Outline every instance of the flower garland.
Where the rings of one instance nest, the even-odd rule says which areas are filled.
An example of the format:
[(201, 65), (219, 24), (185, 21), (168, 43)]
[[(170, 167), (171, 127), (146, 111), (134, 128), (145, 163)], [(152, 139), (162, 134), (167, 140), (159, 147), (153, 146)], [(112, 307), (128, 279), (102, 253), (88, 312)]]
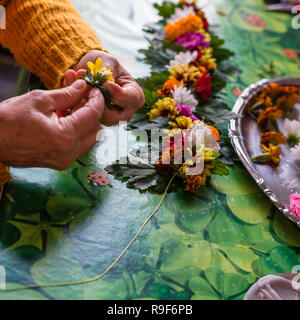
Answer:
[[(300, 88), (293, 86), (281, 86), (275, 83), (271, 83), (256, 97), (254, 102), (249, 111), (249, 112), (256, 117), (258, 125), (263, 132), (262, 132), (260, 141), (263, 154), (252, 158), (252, 162), (260, 164), (266, 164), (275, 168), (278, 167), (281, 161), (281, 149), (280, 145), (288, 144), (290, 148), (290, 156), (296, 161), (300, 161), (300, 121), (289, 119), (289, 115), (300, 98)], [(300, 195), (294, 194), (290, 196), (290, 209), (293, 214), (300, 218)], [(276, 120), (286, 116), (283, 126), (285, 133), (281, 132)]]
[[(219, 128), (224, 130), (224, 125), (233, 115), (225, 104), (221, 102), (217, 95), (226, 85), (226, 81), (219, 76), (219, 68), (224, 74), (232, 72), (233, 68), (224, 69), (223, 61), (234, 55), (230, 51), (222, 47), (224, 41), (215, 36), (209, 29), (209, 24), (202, 10), (198, 8), (195, 1), (180, 0), (178, 5), (165, 0), (162, 5), (155, 5), (163, 19), (160, 23), (158, 29), (149, 27), (147, 31), (152, 35), (149, 49), (140, 51), (146, 56), (144, 60), (152, 65), (153, 71), (151, 77), (138, 80), (144, 89), (146, 101), (145, 105), (138, 117), (143, 119), (135, 120), (130, 124), (131, 128), (160, 129), (165, 129), (165, 136), (160, 152), (160, 156), (153, 168), (152, 179), (149, 170), (149, 163), (143, 167), (133, 165), (128, 157), (128, 166), (117, 162), (105, 169), (118, 179), (127, 181), (128, 187), (143, 190), (149, 189), (162, 192), (166, 183), (174, 173), (178, 171), (177, 178), (174, 182), (178, 187), (190, 192), (196, 192), (200, 187), (205, 185), (208, 179), (212, 174), (223, 175), (229, 174), (225, 164), (233, 160), (223, 158), (221, 145), (227, 144)], [(199, 173), (191, 175), (189, 170), (197, 165), (202, 160), (203, 166)], [(194, 142), (199, 136), (203, 136), (203, 143), (199, 145)]]

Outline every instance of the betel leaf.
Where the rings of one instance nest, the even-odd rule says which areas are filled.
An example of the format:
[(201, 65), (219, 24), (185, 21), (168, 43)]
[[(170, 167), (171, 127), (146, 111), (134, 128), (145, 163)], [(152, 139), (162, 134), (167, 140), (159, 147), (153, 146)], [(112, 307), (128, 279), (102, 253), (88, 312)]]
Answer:
[[(121, 160), (116, 162), (109, 166), (105, 168), (107, 172), (115, 177), (115, 179), (125, 182), (127, 182), (127, 187), (131, 189), (137, 189), (141, 191), (150, 190), (154, 191), (158, 193), (163, 193), (165, 190), (167, 185), (171, 178), (171, 174), (162, 175), (156, 170), (155, 166), (147, 163), (136, 157), (126, 157), (126, 164), (121, 164)], [(122, 163), (125, 163), (124, 159), (122, 159)]]
[(219, 160), (215, 160), (214, 163), (215, 166), (212, 171), (212, 174), (223, 176), (221, 175), (229, 175), (229, 171), (226, 164), (223, 162)]
[(161, 117), (154, 119), (150, 122), (149, 123), (149, 119), (147, 117), (141, 118), (143, 117), (134, 117), (130, 124), (129, 123), (130, 128), (135, 129), (148, 130), (167, 129), (168, 127), (169, 119), (166, 117)]
[(165, 19), (167, 19), (169, 18), (174, 14), (175, 10), (178, 6), (178, 5), (170, 1), (166, 1), (161, 4), (161, 5), (157, 3), (153, 5), (158, 11), (159, 16), (160, 16)]
[(199, 118), (208, 121), (206, 122), (211, 122), (213, 124), (218, 124), (227, 123), (232, 119), (237, 117), (239, 116), (235, 114), (229, 110), (227, 106), (221, 99), (217, 98), (218, 99), (211, 99), (205, 103), (205, 104), (198, 107), (196, 113), (197, 117)]

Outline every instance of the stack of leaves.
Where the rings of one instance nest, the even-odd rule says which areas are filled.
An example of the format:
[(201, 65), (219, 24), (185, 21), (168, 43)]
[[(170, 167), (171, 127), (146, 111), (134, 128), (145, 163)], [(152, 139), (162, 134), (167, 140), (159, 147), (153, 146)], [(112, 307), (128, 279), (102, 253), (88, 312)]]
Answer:
[[(291, 121), (288, 119), (295, 105), (299, 101), (300, 95), (300, 89), (294, 86), (281, 86), (275, 83), (271, 83), (256, 97), (254, 103), (248, 111), (257, 118), (257, 122), (262, 131), (261, 138), (261, 146), (263, 154), (253, 158), (252, 161), (261, 164), (267, 164), (276, 167), (280, 164), (281, 149), (279, 145), (288, 143), (291, 147), (295, 147), (296, 144), (300, 143), (300, 122), (295, 120)], [(284, 127), (287, 134), (287, 139), (285, 136), (279, 129), (277, 120), (286, 116)], [(298, 150), (291, 150), (296, 154)]]
[[(116, 177), (127, 182), (129, 187), (144, 190), (150, 189), (158, 191), (162, 189), (158, 183), (164, 185), (174, 174), (178, 175), (174, 182), (178, 187), (190, 192), (194, 192), (204, 185), (211, 174), (225, 175), (229, 173), (225, 164), (232, 164), (233, 155), (229, 151), (227, 134), (225, 127), (228, 121), (234, 116), (226, 104), (222, 102), (219, 96), (226, 85), (227, 76), (237, 71), (226, 61), (234, 54), (223, 47), (224, 42), (212, 33), (204, 13), (196, 5), (196, 1), (180, 0), (178, 4), (168, 1), (154, 5), (162, 19), (157, 25), (146, 30), (151, 36), (149, 48), (140, 52), (144, 54), (144, 61), (152, 66), (152, 73), (150, 77), (138, 80), (145, 92), (145, 105), (130, 124), (132, 128), (137, 128), (146, 130), (157, 129), (165, 129), (165, 136), (164, 141), (159, 148), (160, 157), (152, 167), (147, 159), (143, 159), (144, 167), (140, 162), (138, 168), (134, 168), (131, 160), (128, 165), (116, 163), (105, 169)], [(204, 162), (202, 170), (196, 174), (190, 175), (188, 169), (195, 168), (200, 161)], [(200, 135), (203, 139), (203, 144), (194, 143)], [(175, 139), (179, 136), (180, 142), (176, 144)], [(180, 150), (176, 153), (176, 147), (180, 146)], [(152, 178), (148, 175), (152, 171)]]

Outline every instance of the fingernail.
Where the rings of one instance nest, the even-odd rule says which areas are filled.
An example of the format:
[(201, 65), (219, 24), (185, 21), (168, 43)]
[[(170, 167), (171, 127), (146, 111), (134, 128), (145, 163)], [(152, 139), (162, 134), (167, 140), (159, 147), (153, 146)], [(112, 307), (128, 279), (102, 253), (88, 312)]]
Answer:
[(85, 81), (83, 80), (78, 80), (74, 82), (72, 86), (73, 88), (78, 89), (82, 89), (86, 87), (87, 86)]

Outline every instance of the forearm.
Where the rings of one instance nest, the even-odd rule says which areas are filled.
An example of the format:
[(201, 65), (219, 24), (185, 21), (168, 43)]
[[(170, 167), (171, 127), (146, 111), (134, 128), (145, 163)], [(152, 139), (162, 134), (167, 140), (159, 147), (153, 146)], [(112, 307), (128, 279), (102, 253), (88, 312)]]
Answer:
[(18, 62), (26, 67), (29, 71), (38, 76), (48, 89), (60, 88), (66, 71), (76, 65), (82, 56), (91, 50), (96, 49), (103, 50), (100, 42), (93, 31), (82, 19), (69, 0), (0, 0), (0, 4), (6, 4), (6, 30), (0, 30), (0, 43), (5, 47), (9, 48)]

